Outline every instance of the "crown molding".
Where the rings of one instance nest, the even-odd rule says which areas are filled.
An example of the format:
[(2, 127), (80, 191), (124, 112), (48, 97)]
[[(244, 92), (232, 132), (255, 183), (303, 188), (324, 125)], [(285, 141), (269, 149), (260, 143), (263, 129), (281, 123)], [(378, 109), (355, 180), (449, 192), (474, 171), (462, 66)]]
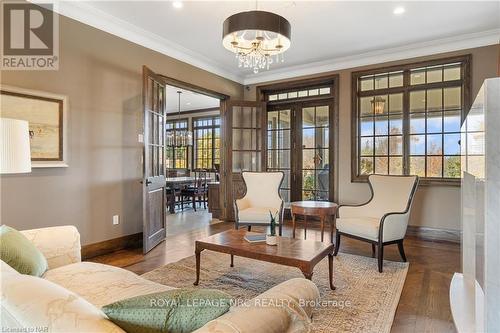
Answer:
[[(55, 0), (54, 11), (60, 14), (116, 36), (189, 64), (238, 83), (243, 83), (244, 75), (229, 71), (209, 58), (170, 41), (158, 35), (106, 13), (83, 2), (75, 1)], [(31, 0), (30, 2), (36, 3), (40, 0)]]
[[(376, 64), (467, 49), (496, 44), (500, 43), (500, 29), (491, 30), (418, 43), (410, 44), (404, 46), (372, 51), (356, 55), (335, 58), (306, 64), (286, 66), (281, 68), (257, 74), (246, 74), (242, 72), (237, 73), (238, 67), (233, 71), (228, 71), (226, 67), (199, 53), (193, 51), (162, 37), (106, 13), (80, 1), (54, 0), (54, 11), (60, 14), (142, 46), (241, 84), (248, 85), (292, 78)], [(27, 0), (33, 3), (44, 3), (46, 0)]]
[(248, 85), (280, 80), (321, 73), (383, 63), (387, 62), (407, 59), (467, 49), (496, 44), (500, 43), (500, 29), (495, 29), (481, 32), (457, 36), (398, 47), (368, 52), (353, 56), (334, 58), (328, 60), (293, 66), (289, 66), (257, 74), (250, 74), (245, 76), (243, 84)]

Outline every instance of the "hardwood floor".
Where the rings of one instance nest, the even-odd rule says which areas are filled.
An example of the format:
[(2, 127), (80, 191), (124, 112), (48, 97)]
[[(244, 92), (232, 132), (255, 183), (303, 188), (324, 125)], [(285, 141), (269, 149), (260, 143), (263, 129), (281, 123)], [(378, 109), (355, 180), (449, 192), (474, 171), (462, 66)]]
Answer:
[[(392, 332), (455, 332), (451, 316), (449, 301), (449, 286), (453, 273), (460, 269), (460, 248), (458, 244), (446, 242), (427, 241), (410, 237), (405, 240), (405, 250), (410, 266), (392, 328)], [(194, 254), (194, 240), (235, 227), (232, 223), (223, 222), (215, 224), (210, 224), (210, 219), (206, 219), (206, 225), (194, 229), (187, 225), (185, 232), (167, 236), (166, 240), (146, 255), (142, 255), (142, 249), (122, 250), (114, 253), (93, 258), (92, 261), (123, 267), (136, 273), (141, 274)], [(371, 256), (371, 248), (370, 244), (342, 237), (340, 252)], [(395, 244), (384, 248), (384, 259), (397, 261), (401, 260)], [(308, 222), (307, 238), (320, 240), (320, 234), (319, 229), (311, 229)], [(284, 236), (292, 236), (291, 222), (287, 221), (284, 227)], [(303, 231), (299, 226), (296, 237), (303, 237)], [(184, 217), (178, 216), (173, 218), (183, 218), (188, 221), (191, 217), (187, 213)]]
[(198, 208), (196, 212), (191, 208), (189, 207), (183, 211), (172, 214), (167, 213), (167, 222), (166, 227), (167, 231), (167, 235), (171, 236), (175, 235), (182, 234), (190, 230), (199, 229), (209, 225), (213, 223), (217, 223), (221, 221), (216, 219), (212, 219), (210, 214), (206, 210)]

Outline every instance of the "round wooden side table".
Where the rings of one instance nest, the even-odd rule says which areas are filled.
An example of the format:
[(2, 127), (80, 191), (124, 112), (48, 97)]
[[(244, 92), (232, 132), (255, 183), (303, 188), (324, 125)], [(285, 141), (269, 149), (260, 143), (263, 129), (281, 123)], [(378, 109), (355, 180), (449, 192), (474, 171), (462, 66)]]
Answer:
[(336, 216), (338, 205), (335, 203), (323, 201), (299, 201), (295, 202), (290, 202), (293, 227), (293, 238), (295, 238), (296, 224), (296, 215), (300, 215), (304, 216), (304, 240), (307, 236), (307, 216), (315, 216), (320, 218), (321, 228), (321, 240), (323, 243), (324, 235), (325, 222), (328, 218), (330, 221), (330, 240), (333, 244), (333, 233), (335, 226)]

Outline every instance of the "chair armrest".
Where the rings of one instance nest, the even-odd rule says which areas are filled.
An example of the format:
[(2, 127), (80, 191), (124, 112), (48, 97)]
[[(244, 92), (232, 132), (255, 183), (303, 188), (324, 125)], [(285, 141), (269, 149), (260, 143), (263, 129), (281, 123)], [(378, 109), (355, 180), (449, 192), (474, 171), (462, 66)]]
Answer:
[(255, 332), (264, 333), (279, 333), (312, 332), (311, 321), (310, 317), (315, 304), (320, 297), (318, 289), (315, 284), (308, 280), (300, 278), (294, 278), (278, 285), (249, 301), (241, 305), (232, 307), (230, 311), (222, 316), (208, 323), (194, 332), (197, 333), (220, 332), (223, 333), (251, 333)]
[(81, 252), (80, 235), (76, 227), (72, 226), (59, 226), (55, 227), (52, 227), (20, 231), (26, 237), (43, 253), (47, 260), (49, 269), (52, 269), (81, 261)]
[(362, 204), (360, 205), (340, 205), (337, 210), (337, 217), (342, 218), (357, 217), (362, 216), (366, 216), (366, 214), (364, 215), (363, 213), (364, 209), (367, 204)]
[(388, 213), (383, 216), (381, 220), (380, 229), (378, 229), (382, 231), (382, 238), (383, 242), (385, 242), (402, 239), (405, 237), (409, 219), (410, 211), (405, 212), (394, 212)]
[(248, 199), (242, 198), (241, 199), (237, 199), (235, 200), (235, 204), (238, 210), (242, 210), (250, 207), (250, 203)]

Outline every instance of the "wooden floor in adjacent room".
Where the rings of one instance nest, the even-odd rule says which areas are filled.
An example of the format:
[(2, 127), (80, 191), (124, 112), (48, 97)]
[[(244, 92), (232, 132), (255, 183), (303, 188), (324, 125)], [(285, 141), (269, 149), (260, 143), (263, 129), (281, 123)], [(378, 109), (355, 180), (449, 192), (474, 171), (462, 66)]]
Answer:
[[(455, 332), (449, 305), (449, 286), (453, 273), (460, 270), (460, 248), (458, 243), (427, 241), (411, 237), (405, 240), (405, 250), (410, 266), (392, 328), (392, 332)], [(194, 254), (194, 240), (235, 227), (232, 223), (215, 223), (207, 217), (205, 225), (194, 229), (187, 225), (184, 233), (176, 226), (176, 234), (167, 237), (166, 241), (159, 245), (146, 255), (142, 255), (142, 249), (121, 250), (114, 253), (93, 258), (92, 261), (123, 267), (136, 273), (141, 274)], [(340, 251), (365, 256), (371, 256), (371, 247), (368, 243), (342, 238)], [(397, 250), (397, 245), (384, 248), (385, 259), (397, 261), (401, 260)], [(187, 223), (190, 218), (188, 213), (169, 215), (168, 220), (178, 225), (177, 219), (184, 219)], [(310, 230), (308, 226), (307, 238), (319, 240), (320, 234), (319, 230)], [(291, 236), (291, 230), (289, 222), (284, 229), (284, 236)], [(303, 237), (303, 230), (299, 230), (298, 237)], [(195, 277), (185, 277), (190, 280)]]

